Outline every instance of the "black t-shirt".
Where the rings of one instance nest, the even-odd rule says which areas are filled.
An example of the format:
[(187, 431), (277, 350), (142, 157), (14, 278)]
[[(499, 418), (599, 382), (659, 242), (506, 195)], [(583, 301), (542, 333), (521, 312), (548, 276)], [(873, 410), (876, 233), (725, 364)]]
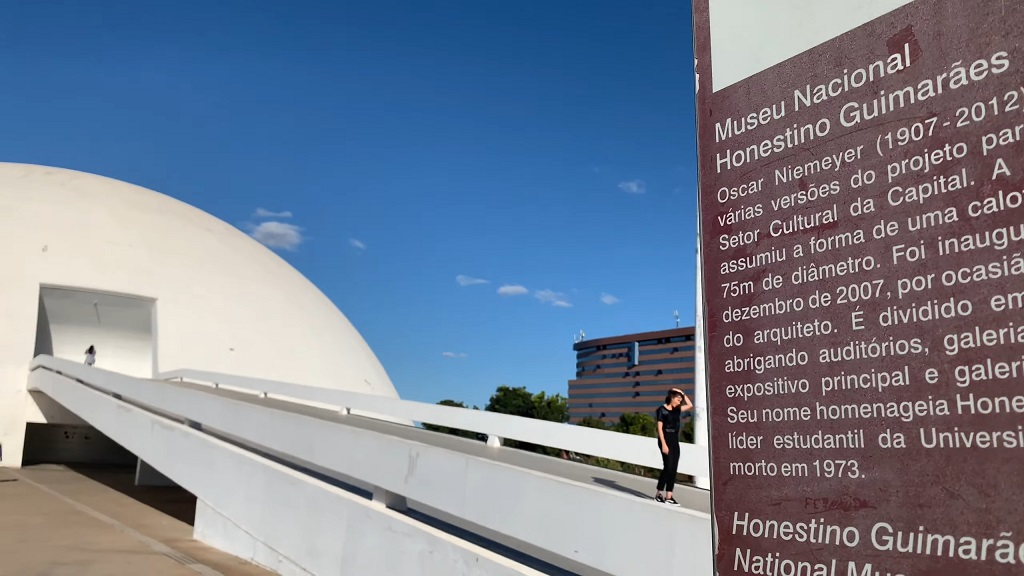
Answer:
[(672, 410), (668, 409), (663, 405), (657, 408), (655, 416), (656, 421), (663, 423), (663, 432), (667, 438), (671, 434), (678, 434), (681, 422), (681, 407)]

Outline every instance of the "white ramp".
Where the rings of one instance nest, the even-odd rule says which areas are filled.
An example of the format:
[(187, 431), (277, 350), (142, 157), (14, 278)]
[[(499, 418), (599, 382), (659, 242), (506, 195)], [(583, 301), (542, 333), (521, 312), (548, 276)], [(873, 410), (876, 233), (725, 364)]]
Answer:
[(437, 576), (542, 574), (395, 512), (188, 427), (126, 403), (54, 372), (37, 370), (32, 373), (30, 386), (47, 394), (76, 413), (111, 438), (142, 457), (200, 499), (196, 517), (196, 538), (284, 575), (417, 574)]
[[(258, 393), (134, 378), (42, 356), (34, 362), (29, 388), (45, 393), (197, 496), (196, 538), (285, 574), (438, 574), (651, 574), (667, 563), (697, 575), (712, 574), (711, 530), (706, 491), (680, 488), (679, 495), (692, 509), (676, 509), (638, 497), (634, 490), (606, 484), (624, 482), (623, 476), (569, 462), (427, 432), (408, 426), (349, 415), (351, 400), (341, 410), (286, 401)], [(465, 532), (476, 533), (520, 551), (540, 562), (524, 562), (471, 542)], [(376, 502), (302, 472), (315, 469), (373, 492)], [(454, 523), (461, 530), (437, 529), (424, 515)], [(624, 435), (592, 430), (611, 439)], [(393, 414), (393, 421), (411, 415)]]

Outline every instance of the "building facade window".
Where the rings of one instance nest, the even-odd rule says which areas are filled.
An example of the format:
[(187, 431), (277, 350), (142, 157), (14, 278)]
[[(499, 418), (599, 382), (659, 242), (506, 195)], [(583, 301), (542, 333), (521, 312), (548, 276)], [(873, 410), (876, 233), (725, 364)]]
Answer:
[(608, 422), (617, 421), (622, 414), (639, 412), (652, 414), (663, 401), (666, 391), (673, 387), (679, 388), (692, 397), (694, 382), (694, 328), (688, 327), (669, 330), (625, 335), (579, 342), (574, 345), (576, 356), (575, 378), (568, 381), (568, 393), (570, 421), (574, 423), (586, 417), (600, 418)]

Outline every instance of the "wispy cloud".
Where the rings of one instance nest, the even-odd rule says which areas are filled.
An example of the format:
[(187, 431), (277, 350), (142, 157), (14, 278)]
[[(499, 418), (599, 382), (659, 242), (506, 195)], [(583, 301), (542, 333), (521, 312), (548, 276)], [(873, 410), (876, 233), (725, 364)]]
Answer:
[(644, 194), (646, 190), (646, 185), (644, 181), (640, 180), (634, 180), (630, 181), (623, 181), (618, 184), (619, 188), (629, 194)]
[(287, 211), (275, 212), (267, 210), (261, 207), (260, 207), (255, 210), (254, 215), (257, 218), (291, 218), (293, 215), (291, 211)]
[(250, 235), (255, 239), (269, 248), (293, 251), (303, 242), (302, 228), (292, 224), (274, 221), (267, 221), (253, 226)]
[(464, 275), (457, 275), (456, 278), (456, 282), (461, 286), (467, 286), (484, 284), (488, 284), (489, 280), (477, 278), (472, 277)]
[(451, 359), (466, 358), (469, 356), (466, 353), (462, 352), (457, 353), (448, 351), (441, 353), (442, 357)]
[(367, 248), (365, 243), (355, 238), (350, 238), (349, 242), (351, 246), (359, 250), (366, 250)]
[(529, 290), (525, 287), (521, 285), (509, 285), (507, 284), (502, 286), (497, 289), (497, 293), (502, 296), (516, 296), (528, 294)]
[(610, 305), (616, 304), (616, 303), (620, 302), (620, 299), (610, 294), (606, 293), (602, 293), (600, 297), (600, 301), (605, 304)]
[(535, 297), (542, 302), (550, 304), (553, 306), (565, 308), (572, 307), (565, 294), (546, 289), (544, 290), (539, 290), (534, 292)]

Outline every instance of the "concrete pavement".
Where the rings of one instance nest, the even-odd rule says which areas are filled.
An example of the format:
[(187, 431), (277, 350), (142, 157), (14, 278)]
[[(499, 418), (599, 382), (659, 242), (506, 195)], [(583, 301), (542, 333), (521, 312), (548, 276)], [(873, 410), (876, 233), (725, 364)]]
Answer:
[[(17, 470), (0, 468), (0, 576), (135, 576), (141, 573), (168, 576), (266, 576), (272, 573), (192, 540), (192, 527), (187, 523), (132, 498), (119, 490), (129, 493), (133, 490), (130, 472), (103, 470), (80, 473), (62, 466), (46, 465)], [(187, 493), (174, 488), (165, 490), (162, 503), (160, 489), (143, 489), (158, 506), (188, 520), (190, 502)]]

